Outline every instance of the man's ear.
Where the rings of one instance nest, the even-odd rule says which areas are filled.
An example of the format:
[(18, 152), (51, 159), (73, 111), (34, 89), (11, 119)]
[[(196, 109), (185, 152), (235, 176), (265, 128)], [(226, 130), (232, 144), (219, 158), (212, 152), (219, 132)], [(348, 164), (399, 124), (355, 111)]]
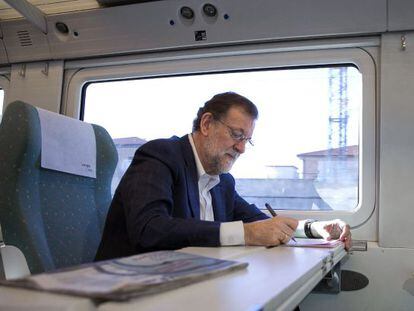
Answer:
[(200, 131), (202, 135), (207, 136), (210, 129), (214, 120), (213, 115), (209, 112), (207, 112), (202, 115), (200, 123)]

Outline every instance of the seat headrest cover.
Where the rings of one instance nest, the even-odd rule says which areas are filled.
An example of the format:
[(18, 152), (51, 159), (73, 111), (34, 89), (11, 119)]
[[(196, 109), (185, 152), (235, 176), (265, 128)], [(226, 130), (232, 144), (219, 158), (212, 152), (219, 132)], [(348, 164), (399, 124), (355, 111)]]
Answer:
[(87, 123), (39, 108), (37, 108), (39, 116), (41, 128), (41, 167), (54, 170), (92, 178), (96, 178), (96, 143), (95, 134), (92, 125)]

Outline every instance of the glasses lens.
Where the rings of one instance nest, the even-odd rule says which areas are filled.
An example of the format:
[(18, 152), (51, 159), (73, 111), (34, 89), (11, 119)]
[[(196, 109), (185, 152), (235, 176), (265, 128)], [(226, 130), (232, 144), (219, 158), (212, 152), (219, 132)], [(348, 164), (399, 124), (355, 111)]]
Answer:
[(233, 139), (236, 141), (241, 142), (246, 141), (248, 146), (254, 146), (254, 144), (251, 138), (247, 138), (244, 134), (244, 133), (239, 132), (228, 125), (219, 119), (217, 119), (220, 123), (227, 127), (229, 133), (232, 139)]
[(238, 141), (240, 141), (240, 142), (245, 140), (245, 135), (235, 131), (229, 127), (231, 136), (232, 138)]

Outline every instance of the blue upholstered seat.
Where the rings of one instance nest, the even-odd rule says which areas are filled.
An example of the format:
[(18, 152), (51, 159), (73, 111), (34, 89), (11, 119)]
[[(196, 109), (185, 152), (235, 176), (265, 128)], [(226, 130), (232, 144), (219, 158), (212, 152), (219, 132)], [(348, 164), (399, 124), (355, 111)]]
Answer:
[(41, 134), (38, 110), (32, 106), (21, 102), (14, 102), (7, 107), (0, 125), (0, 221), (6, 245), (14, 245), (24, 253), (32, 274), (92, 261), (99, 243), (111, 197), (110, 191), (112, 177), (117, 161), (117, 153), (111, 138), (105, 129), (96, 125), (92, 125), (96, 141), (96, 178), (83, 177), (40, 167), (41, 145)]

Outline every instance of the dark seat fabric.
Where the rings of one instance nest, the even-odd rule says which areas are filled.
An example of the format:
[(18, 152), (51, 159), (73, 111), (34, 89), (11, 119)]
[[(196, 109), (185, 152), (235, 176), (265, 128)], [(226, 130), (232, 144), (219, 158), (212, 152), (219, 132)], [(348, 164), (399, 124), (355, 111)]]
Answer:
[(41, 128), (37, 109), (29, 104), (17, 101), (8, 105), (0, 125), (0, 221), (5, 243), (19, 248), (25, 255), (31, 274), (93, 261), (101, 236), (107, 212), (111, 199), (111, 181), (118, 158), (114, 143), (105, 129), (97, 125), (92, 125), (96, 140), (96, 179), (41, 168)]

